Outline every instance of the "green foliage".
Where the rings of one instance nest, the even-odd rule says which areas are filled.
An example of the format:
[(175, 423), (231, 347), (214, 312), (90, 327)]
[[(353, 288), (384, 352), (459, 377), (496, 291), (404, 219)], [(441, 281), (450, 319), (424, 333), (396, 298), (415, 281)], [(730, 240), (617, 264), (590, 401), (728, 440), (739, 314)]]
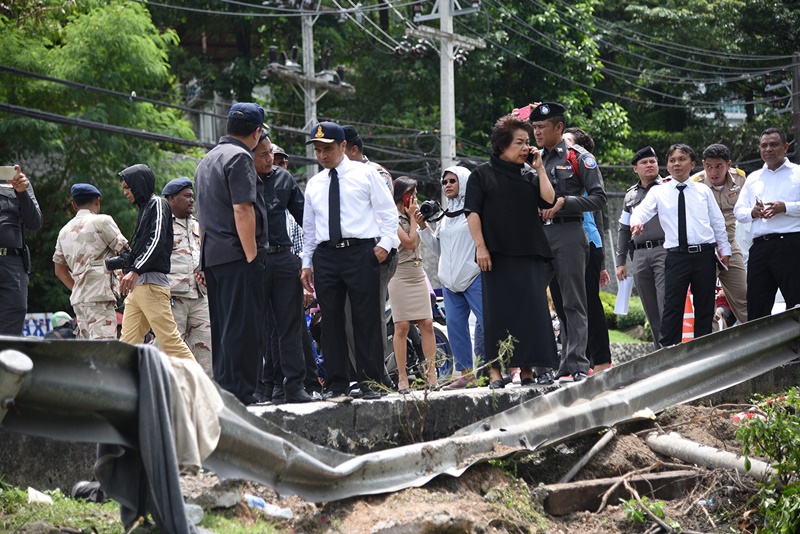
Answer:
[[(42, 2), (22, 2), (28, 9), (13, 9), (8, 17), (0, 17), (0, 56), (6, 65), (86, 84), (163, 100), (177, 101), (176, 81), (167, 60), (169, 50), (178, 43), (174, 30), (159, 31), (152, 23), (149, 12), (143, 5), (120, 0), (65, 3), (46, 0)], [(176, 149), (118, 134), (111, 134), (4, 114), (0, 124), (0, 160), (5, 164), (19, 163), (30, 180), (44, 216), (44, 228), (27, 236), (34, 261), (29, 287), (29, 311), (69, 310), (69, 292), (53, 275), (52, 255), (59, 229), (74, 215), (70, 205), (69, 188), (74, 182), (91, 182), (103, 192), (102, 211), (113, 215), (126, 236), (131, 237), (137, 211), (122, 194), (116, 174), (127, 166), (144, 162), (154, 169), (159, 186), (180, 175), (193, 175), (195, 162), (167, 151)], [(124, 127), (151, 131), (186, 138), (194, 138), (190, 125), (177, 110), (46, 82), (0, 71), (0, 101), (77, 118)], [(186, 151), (192, 155), (201, 155), (196, 151)]]
[(617, 316), (617, 326), (621, 331), (635, 326), (644, 326), (647, 319), (642, 305), (641, 300), (638, 296), (632, 296), (630, 301), (627, 315), (621, 315)]
[[(635, 523), (645, 523), (649, 520), (649, 516), (636, 499), (631, 499), (627, 501), (621, 499), (623, 510), (627, 518)], [(665, 519), (664, 503), (660, 501), (651, 501), (644, 495), (641, 499), (643, 505), (654, 515), (660, 519)]]
[(759, 407), (764, 418), (756, 417), (744, 421), (737, 432), (736, 437), (742, 442), (746, 468), (750, 470), (750, 457), (756, 455), (766, 456), (776, 473), (776, 478), (762, 484), (758, 495), (760, 502), (760, 511), (765, 520), (765, 533), (792, 534), (800, 530), (800, 480), (797, 475), (800, 471), (800, 399), (797, 388), (791, 388), (784, 396), (766, 400), (762, 397)]
[(644, 340), (634, 338), (624, 333), (617, 330), (609, 330), (609, 343), (640, 343)]
[(599, 295), (602, 304), (607, 325), (609, 329), (615, 329), (617, 326), (617, 316), (614, 312), (616, 299), (616, 295), (606, 291), (600, 291)]
[(491, 490), (485, 497), (487, 502), (502, 505), (504, 509), (504, 520), (515, 528), (513, 531), (518, 531), (518, 525), (524, 525), (532, 532), (543, 532), (548, 530), (549, 525), (532, 494), (529, 485), (516, 481), (508, 485)]
[(27, 502), (27, 492), (0, 482), (0, 532), (18, 532), (23, 525), (36, 521), (46, 521), (52, 524), (83, 530), (94, 528), (96, 532), (101, 532), (113, 534), (125, 532), (119, 517), (119, 505), (115, 502), (109, 501), (102, 505), (71, 499), (63, 494), (59, 490), (43, 492), (53, 499), (54, 504), (50, 505)]

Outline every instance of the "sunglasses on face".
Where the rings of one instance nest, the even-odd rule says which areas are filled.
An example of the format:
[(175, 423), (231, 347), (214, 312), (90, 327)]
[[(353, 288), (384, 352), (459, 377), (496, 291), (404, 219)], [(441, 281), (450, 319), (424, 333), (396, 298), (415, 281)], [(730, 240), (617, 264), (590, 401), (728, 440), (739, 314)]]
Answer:
[(452, 184), (457, 183), (458, 180), (456, 179), (442, 179), (441, 182), (442, 185)]

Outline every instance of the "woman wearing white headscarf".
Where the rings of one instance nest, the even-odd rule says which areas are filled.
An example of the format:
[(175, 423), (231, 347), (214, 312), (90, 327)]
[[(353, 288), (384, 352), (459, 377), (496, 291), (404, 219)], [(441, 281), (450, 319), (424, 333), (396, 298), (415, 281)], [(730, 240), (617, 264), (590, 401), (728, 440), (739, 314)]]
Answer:
[[(450, 166), (443, 171), (441, 180), (443, 191), (448, 200), (446, 215), (439, 223), (426, 223), (418, 213), (417, 220), (420, 225), (420, 237), (431, 250), (439, 256), (438, 276), (441, 283), (447, 317), (448, 336), (454, 356), (455, 369), (463, 375), (446, 389), (457, 389), (466, 387), (475, 381), (472, 356), (473, 350), (469, 329), (470, 310), (474, 313), (481, 328), (483, 323), (482, 302), (481, 272), (475, 261), (476, 248), (471, 236), (463, 207), (470, 170), (460, 166)], [(483, 352), (483, 342), (476, 337), (475, 353), (482, 358)]]

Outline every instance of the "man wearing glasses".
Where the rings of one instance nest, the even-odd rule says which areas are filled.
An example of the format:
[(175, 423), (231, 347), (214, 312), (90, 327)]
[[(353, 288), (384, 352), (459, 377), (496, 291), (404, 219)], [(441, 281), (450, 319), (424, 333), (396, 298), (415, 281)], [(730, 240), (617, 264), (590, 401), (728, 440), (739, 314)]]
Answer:
[(212, 337), (212, 362), (214, 378), (226, 390), (232, 393), (245, 405), (257, 403), (255, 392), (262, 365), (260, 349), (263, 334), (261, 324), (264, 311), (263, 289), (268, 242), (266, 205), (264, 200), (257, 192), (258, 177), (255, 170), (253, 150), (258, 144), (262, 129), (266, 129), (262, 107), (253, 103), (237, 103), (229, 110), (226, 134), (199, 164), (195, 174), (198, 212), (202, 237), (200, 266), (204, 273), (207, 285)]

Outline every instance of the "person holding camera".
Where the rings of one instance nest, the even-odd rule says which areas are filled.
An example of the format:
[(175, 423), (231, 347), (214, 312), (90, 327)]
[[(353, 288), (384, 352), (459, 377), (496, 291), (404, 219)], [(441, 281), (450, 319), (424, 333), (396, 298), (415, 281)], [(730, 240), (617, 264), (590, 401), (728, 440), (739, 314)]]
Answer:
[(115, 308), (119, 292), (117, 275), (111, 270), (106, 268), (104, 261), (128, 249), (128, 242), (111, 216), (100, 214), (102, 193), (92, 184), (76, 183), (71, 187), (72, 207), (78, 213), (59, 232), (53, 257), (55, 274), (71, 292), (70, 301), (75, 311), (78, 327), (78, 339), (117, 340)]
[(121, 341), (136, 344), (142, 344), (148, 331), (152, 329), (163, 351), (170, 356), (195, 360), (194, 356), (180, 335), (171, 310), (170, 284), (167, 276), (170, 271), (173, 240), (173, 231), (170, 206), (165, 198), (154, 195), (155, 179), (153, 172), (147, 165), (137, 164), (125, 169), (118, 174), (126, 198), (132, 203), (137, 205), (139, 211), (130, 254), (124, 254), (105, 263), (109, 269), (122, 268), (126, 273), (120, 283), (120, 293), (126, 297), (122, 328)]
[(42, 215), (31, 184), (22, 172), (18, 164), (12, 168), (8, 167), (3, 168), (11, 178), (0, 181), (0, 335), (21, 336), (27, 308), (28, 278), (30, 271), (30, 256), (24, 237), (24, 227), (35, 231), (42, 227)]
[[(482, 164), (473, 171), (468, 180), (464, 206), (470, 232), (476, 247), (476, 263), (482, 272), (483, 312), (487, 364), (491, 364), (491, 388), (505, 388), (501, 372), (501, 363), (509, 367), (521, 367), (521, 385), (534, 385), (533, 367), (548, 369), (558, 366), (557, 349), (546, 295), (548, 262), (554, 258), (536, 209), (550, 209), (554, 205), (555, 193), (546, 173), (539, 150), (529, 145), (534, 126), (514, 115), (507, 115), (497, 121), (491, 134), (492, 155), (489, 162)], [(513, 343), (509, 360), (501, 362), (501, 345), (506, 346), (510, 337)]]
[[(474, 260), (476, 248), (470, 234), (466, 216), (463, 209), (470, 170), (460, 166), (450, 166), (443, 171), (441, 180), (443, 191), (448, 200), (447, 210), (438, 227), (434, 227), (430, 217), (422, 213), (422, 206), (415, 216), (420, 228), (421, 239), (439, 257), (438, 276), (441, 283), (447, 317), (447, 330), (455, 361), (455, 369), (461, 373), (461, 377), (445, 389), (460, 389), (476, 383), (473, 371), (473, 348), (469, 330), (469, 315), (471, 311), (475, 314), (479, 325), (483, 324), (481, 272)], [(483, 355), (483, 347), (475, 346), (475, 354)]]

